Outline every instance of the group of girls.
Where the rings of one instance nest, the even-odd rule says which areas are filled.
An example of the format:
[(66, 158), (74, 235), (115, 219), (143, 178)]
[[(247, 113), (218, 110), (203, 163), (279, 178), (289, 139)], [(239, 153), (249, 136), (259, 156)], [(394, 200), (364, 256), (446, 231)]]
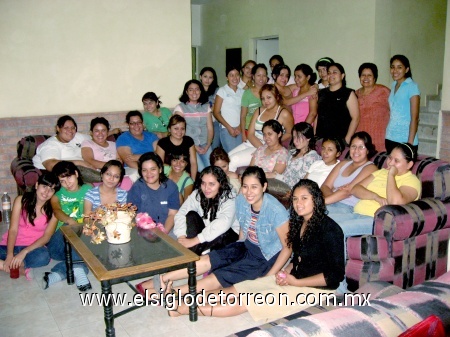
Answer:
[[(245, 280), (266, 276), (283, 286), (321, 286), (335, 289), (344, 279), (344, 237), (371, 233), (374, 212), (381, 205), (405, 203), (418, 199), (421, 193), (419, 181), (411, 172), (417, 150), (415, 112), (418, 101), (418, 86), (410, 79), (411, 73), (408, 60), (399, 54), (391, 59), (391, 71), (394, 81), (390, 97), (391, 117), (386, 135), (386, 148), (390, 148), (387, 169), (378, 170), (368, 159), (375, 152), (370, 136), (365, 132), (355, 132), (358, 122), (358, 101), (353, 91), (345, 87), (345, 73), (342, 66), (327, 58), (320, 59), (316, 66), (321, 78), (319, 86), (325, 86), (318, 94), (314, 85), (315, 75), (307, 65), (299, 65), (295, 70), (295, 84), (289, 86), (290, 68), (280, 62), (272, 68), (273, 84), (267, 84), (267, 68), (263, 65), (246, 62), (241, 79), (238, 68), (227, 69), (227, 85), (218, 90), (216, 74), (212, 68), (202, 69), (200, 80), (187, 81), (173, 116), (160, 106), (161, 100), (153, 93), (146, 93), (142, 99), (145, 112), (131, 111), (125, 118), (131, 130), (118, 140), (116, 157), (106, 140), (110, 125), (99, 118), (91, 127), (95, 144), (84, 142), (83, 152), (89, 165), (100, 169), (102, 183), (96, 187), (84, 183), (75, 162), (67, 161), (52, 162), (52, 173), (42, 175), (34, 188), (14, 201), (11, 227), (0, 243), (0, 269), (22, 268), (25, 275), (30, 268), (47, 265), (51, 257), (59, 262), (42, 279), (44, 289), (64, 279), (66, 274), (61, 226), (81, 223), (85, 213), (112, 202), (133, 202), (140, 212), (147, 212), (184, 246), (201, 255), (197, 268), (198, 274), (210, 273), (198, 283), (198, 288), (213, 291), (226, 287), (226, 292), (237, 293), (235, 285)], [(187, 277), (185, 271), (181, 270), (155, 277), (138, 285), (138, 291), (171, 292), (173, 280)], [(265, 189), (275, 180), (285, 183), (290, 193), (290, 213)], [(85, 291), (91, 288), (84, 263), (74, 267), (75, 279), (78, 289)], [(246, 307), (222, 307), (216, 309), (206, 306), (199, 310), (201, 314), (223, 316), (242, 312)], [(126, 173), (122, 163), (135, 170), (135, 182), (128, 192), (119, 187)], [(335, 109), (342, 118), (330, 129), (327, 108)], [(350, 145), (350, 160), (338, 161), (344, 147), (343, 140)], [(321, 158), (315, 150), (315, 136), (323, 136)], [(234, 172), (238, 166), (248, 166), (240, 181)], [(410, 117), (408, 125), (404, 122), (408, 109), (402, 106), (409, 98)], [(175, 315), (188, 313), (182, 305), (170, 314)], [(324, 256), (316, 252), (325, 244), (329, 249)], [(291, 141), (294, 147), (289, 153), (282, 144)], [(61, 137), (70, 129), (64, 130), (66, 120), (60, 127)], [(287, 268), (282, 270), (293, 251), (294, 256)], [(407, 143), (401, 136), (408, 127)], [(188, 292), (187, 286), (180, 286), (181, 293)], [(213, 145), (218, 138), (223, 148)], [(113, 158), (104, 165), (106, 155)], [(73, 259), (80, 258), (73, 252)]]

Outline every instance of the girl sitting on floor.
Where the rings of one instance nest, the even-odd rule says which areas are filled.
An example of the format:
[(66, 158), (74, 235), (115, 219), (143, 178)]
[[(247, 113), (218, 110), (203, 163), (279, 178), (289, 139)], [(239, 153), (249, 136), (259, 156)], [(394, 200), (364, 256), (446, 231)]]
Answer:
[[(65, 279), (67, 270), (65, 260), (65, 244), (62, 232), (59, 228), (64, 225), (78, 225), (83, 222), (84, 206), (84, 198), (87, 191), (91, 189), (92, 185), (83, 183), (80, 171), (74, 163), (66, 161), (60, 161), (54, 166), (52, 171), (58, 178), (61, 184), (61, 189), (53, 195), (51, 202), (55, 216), (59, 220), (56, 232), (54, 233), (47, 246), (49, 250), (51, 258), (60, 261), (51, 270), (51, 272), (45, 272), (42, 281), (42, 286), (45, 290), (51, 285)], [(73, 267), (77, 288), (81, 291), (85, 291), (92, 288), (87, 276), (88, 270), (84, 263), (77, 264)], [(78, 261), (82, 260), (78, 255), (75, 250), (72, 250), (72, 261)]]
[(35, 186), (29, 191), (25, 192), (23, 196), (17, 196), (14, 202), (12, 210), (10, 226), (7, 233), (4, 234), (0, 243), (0, 269), (8, 273), (12, 269), (20, 268), (29, 280), (30, 278), (28, 274), (31, 268), (41, 267), (47, 265), (50, 261), (50, 255), (48, 250), (45, 246), (53, 234), (56, 228), (57, 220), (53, 213), (53, 209), (51, 205), (50, 200), (54, 193), (60, 189), (60, 183), (56, 176), (52, 173), (45, 173), (39, 177)]
[(170, 166), (164, 164), (164, 171), (165, 175), (177, 185), (180, 196), (180, 204), (182, 204), (189, 196), (192, 192), (194, 187), (194, 181), (186, 171), (189, 161), (189, 157), (185, 154), (175, 154), (171, 153), (169, 156), (170, 162)]
[(229, 167), (230, 159), (227, 153), (221, 148), (217, 148), (212, 151), (210, 157), (210, 161), (212, 166), (216, 166), (221, 168), (227, 176), (229, 182), (233, 188), (234, 192), (238, 193), (240, 189), (241, 185), (238, 174), (234, 172), (230, 171)]
[(127, 202), (127, 191), (124, 190), (118, 187), (121, 183), (125, 174), (125, 170), (121, 162), (117, 160), (110, 160), (102, 167), (100, 172), (101, 174), (102, 184), (88, 191), (84, 198), (84, 214), (88, 215), (91, 211), (95, 211), (100, 205), (106, 205), (116, 203), (123, 204)]

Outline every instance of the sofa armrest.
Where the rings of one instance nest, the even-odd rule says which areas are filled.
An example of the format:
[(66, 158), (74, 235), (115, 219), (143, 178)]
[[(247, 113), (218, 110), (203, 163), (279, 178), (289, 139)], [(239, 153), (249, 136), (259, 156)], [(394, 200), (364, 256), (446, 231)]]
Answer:
[(17, 156), (20, 158), (32, 159), (36, 152), (37, 147), (40, 145), (49, 138), (52, 137), (49, 135), (30, 135), (22, 138), (18, 141), (17, 146)]
[(398, 241), (439, 230), (443, 228), (449, 228), (450, 224), (447, 220), (447, 217), (450, 212), (450, 201), (447, 202), (432, 198), (424, 198), (405, 205), (388, 205), (379, 208), (375, 214), (374, 219), (374, 227), (373, 234), (379, 236), (384, 236), (390, 245), (394, 241)]
[(390, 256), (388, 248), (388, 243), (385, 237), (373, 235), (365, 235), (352, 237), (347, 238), (347, 255), (349, 259), (359, 260), (367, 262), (372, 261), (380, 261), (386, 259)]

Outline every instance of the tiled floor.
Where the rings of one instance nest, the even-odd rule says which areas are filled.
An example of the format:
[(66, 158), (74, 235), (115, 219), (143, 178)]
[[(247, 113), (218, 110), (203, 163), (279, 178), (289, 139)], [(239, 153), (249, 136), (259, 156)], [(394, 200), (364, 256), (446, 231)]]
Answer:
[[(10, 279), (8, 274), (0, 271), (0, 337), (39, 336), (53, 337), (60, 336), (68, 337), (75, 336), (98, 337), (105, 335), (105, 327), (103, 319), (103, 307), (96, 306), (88, 307), (82, 306), (79, 296), (79, 292), (75, 285), (69, 285), (64, 281), (54, 285), (46, 290), (41, 289), (40, 281), (44, 271), (49, 271), (56, 262), (52, 261), (50, 265), (45, 267), (34, 269), (32, 281), (28, 281), (22, 276), (17, 280)], [(115, 319), (116, 336), (120, 337), (125, 336), (135, 337), (142, 336), (174, 336), (193, 337), (204, 336), (213, 337), (225, 336), (263, 323), (255, 322), (248, 313), (236, 317), (224, 318), (199, 317), (198, 322), (190, 322), (188, 316), (173, 318), (168, 317), (166, 310), (160, 307), (152, 307), (148, 306), (137, 310)], [(130, 297), (134, 293), (125, 283), (113, 286), (113, 292), (126, 292)], [(93, 287), (91, 293), (101, 293), (100, 284), (90, 272), (89, 278)], [(6, 227), (0, 224), (0, 235), (6, 231)], [(120, 311), (122, 307), (114, 307), (114, 312)]]

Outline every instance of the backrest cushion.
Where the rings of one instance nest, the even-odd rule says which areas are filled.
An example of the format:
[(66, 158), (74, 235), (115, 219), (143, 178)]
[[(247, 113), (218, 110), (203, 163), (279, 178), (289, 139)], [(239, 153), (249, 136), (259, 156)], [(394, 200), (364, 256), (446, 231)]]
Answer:
[(41, 144), (46, 140), (52, 136), (49, 135), (32, 135), (24, 137), (17, 143), (17, 156), (20, 158), (32, 159), (36, 152), (37, 147)]

